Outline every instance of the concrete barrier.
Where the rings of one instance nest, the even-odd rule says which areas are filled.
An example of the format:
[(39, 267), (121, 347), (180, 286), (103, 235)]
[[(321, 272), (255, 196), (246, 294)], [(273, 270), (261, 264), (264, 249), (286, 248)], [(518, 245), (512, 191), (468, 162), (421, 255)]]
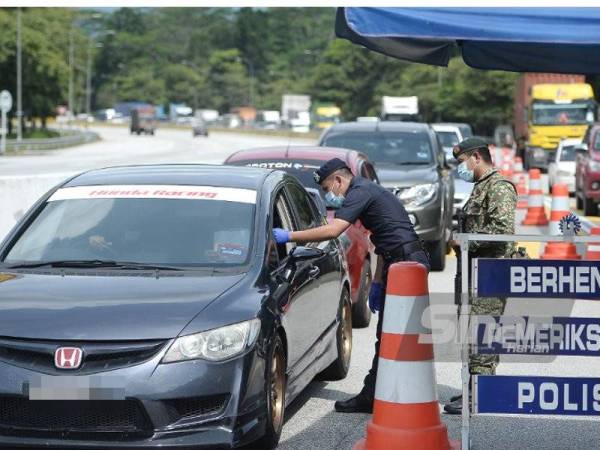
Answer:
[(5, 237), (20, 217), (45, 193), (50, 189), (75, 173), (54, 173), (42, 175), (6, 176), (0, 177), (0, 241)]

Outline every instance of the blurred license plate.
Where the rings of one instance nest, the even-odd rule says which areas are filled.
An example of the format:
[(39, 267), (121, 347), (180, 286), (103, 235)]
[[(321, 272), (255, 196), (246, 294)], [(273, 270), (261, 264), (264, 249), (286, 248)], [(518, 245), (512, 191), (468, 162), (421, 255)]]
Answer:
[(30, 400), (121, 400), (125, 398), (124, 380), (122, 377), (110, 376), (41, 376), (31, 377), (25, 388)]

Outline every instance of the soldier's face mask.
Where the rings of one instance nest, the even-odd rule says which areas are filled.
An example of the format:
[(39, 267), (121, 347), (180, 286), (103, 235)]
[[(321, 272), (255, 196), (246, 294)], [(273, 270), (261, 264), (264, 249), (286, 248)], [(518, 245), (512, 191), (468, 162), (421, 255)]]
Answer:
[(467, 182), (474, 182), (475, 180), (474, 173), (474, 169), (469, 169), (468, 166), (468, 162), (471, 158), (473, 156), (469, 156), (469, 157), (459, 164), (457, 168), (457, 172), (459, 177), (463, 180)]

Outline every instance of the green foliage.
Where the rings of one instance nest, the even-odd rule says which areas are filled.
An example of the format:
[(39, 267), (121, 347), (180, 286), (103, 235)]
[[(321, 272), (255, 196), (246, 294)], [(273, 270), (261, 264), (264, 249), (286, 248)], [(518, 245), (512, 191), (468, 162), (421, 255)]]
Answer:
[[(156, 104), (185, 103), (193, 107), (217, 109), (224, 113), (234, 107), (251, 103), (259, 109), (280, 109), (282, 94), (309, 94), (315, 102), (335, 103), (342, 108), (344, 119), (350, 120), (363, 115), (380, 115), (381, 96), (418, 96), (423, 120), (470, 122), (478, 134), (491, 134), (495, 125), (511, 121), (513, 88), (517, 75), (511, 73), (478, 71), (467, 67), (457, 55), (446, 69), (399, 61), (375, 53), (334, 36), (335, 9), (331, 8), (121, 8), (97, 17), (97, 11), (56, 8), (25, 8), (23, 12), (23, 102), (29, 116), (50, 116), (57, 105), (68, 103), (68, 52), (69, 32), (73, 33), (75, 48), (74, 88), (76, 112), (84, 111), (86, 62), (89, 43), (100, 42), (102, 48), (93, 48), (93, 109), (109, 107), (120, 101), (143, 101)], [(2, 8), (0, 15), (0, 88), (7, 88), (15, 95), (15, 9)]]

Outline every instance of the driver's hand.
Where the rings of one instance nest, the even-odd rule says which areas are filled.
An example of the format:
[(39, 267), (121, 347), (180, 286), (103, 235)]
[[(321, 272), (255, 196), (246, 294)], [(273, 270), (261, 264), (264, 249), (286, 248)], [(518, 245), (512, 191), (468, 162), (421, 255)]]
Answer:
[(102, 249), (109, 248), (112, 244), (111, 242), (107, 242), (103, 236), (99, 235), (91, 235), (89, 239), (89, 245), (97, 249)]

